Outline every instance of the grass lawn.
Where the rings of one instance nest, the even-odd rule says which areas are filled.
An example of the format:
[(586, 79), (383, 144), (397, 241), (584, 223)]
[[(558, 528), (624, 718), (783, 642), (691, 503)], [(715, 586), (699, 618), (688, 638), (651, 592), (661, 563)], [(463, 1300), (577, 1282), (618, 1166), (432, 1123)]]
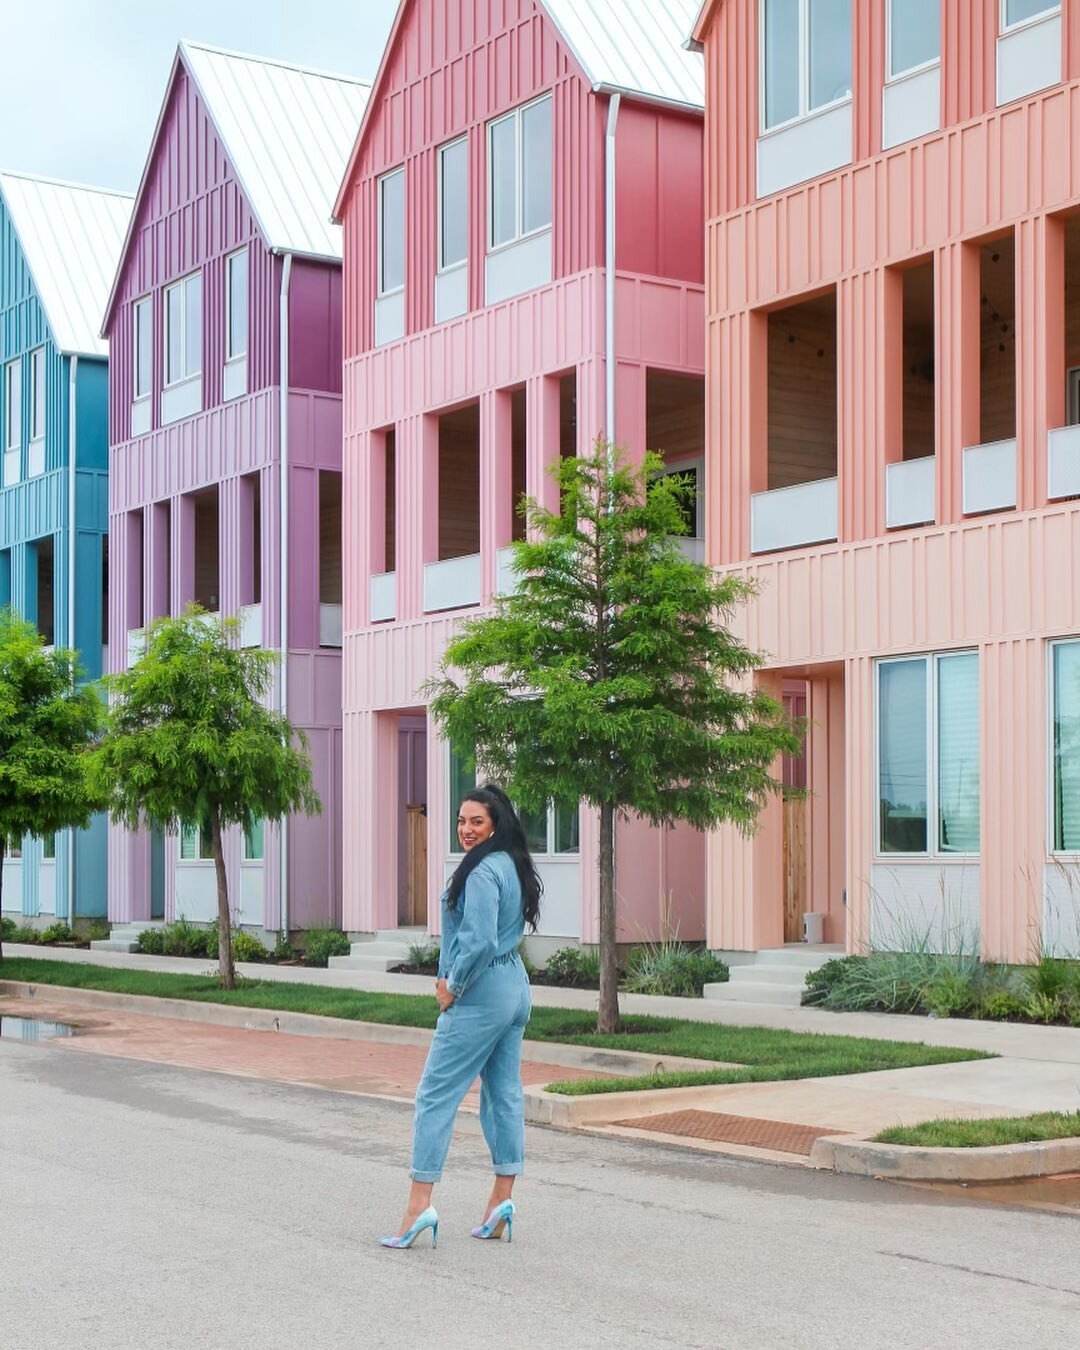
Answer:
[(1080, 1137), (1080, 1111), (1068, 1113), (1044, 1112), (1026, 1116), (977, 1119), (936, 1119), (905, 1127), (891, 1127), (875, 1136), (873, 1142), (929, 1147), (973, 1148)]
[[(976, 1050), (837, 1035), (792, 1032), (645, 1016), (624, 1016), (622, 1035), (597, 1035), (594, 1014), (582, 1011), (535, 1007), (526, 1033), (528, 1040), (723, 1061), (740, 1067), (555, 1083), (550, 1090), (570, 1094), (818, 1077), (995, 1057)], [(364, 1022), (433, 1028), (438, 1013), (434, 999), (426, 995), (388, 994), (278, 981), (243, 980), (234, 991), (222, 990), (215, 977), (133, 970), (30, 958), (8, 958), (0, 963), (0, 980), (9, 980), (312, 1014)]]

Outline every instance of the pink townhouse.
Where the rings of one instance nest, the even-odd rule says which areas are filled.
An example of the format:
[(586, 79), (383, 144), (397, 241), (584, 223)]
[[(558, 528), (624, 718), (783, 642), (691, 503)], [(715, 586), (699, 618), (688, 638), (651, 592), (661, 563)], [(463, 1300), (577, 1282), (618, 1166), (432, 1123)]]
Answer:
[(784, 874), (793, 817), (777, 801), (750, 842), (720, 830), (708, 841), (709, 944), (755, 951), (795, 936), (784, 923), (801, 908), (819, 915), (827, 942), (897, 948), (923, 941), (940, 950), (979, 945), (987, 957), (1025, 961), (1040, 949), (1076, 952), (1080, 942), (1080, 423), (1080, 2), (1069, 0), (708, 0), (695, 21), (706, 70), (707, 556), (715, 565), (746, 570), (762, 587), (746, 621), (750, 643), (768, 654), (762, 681), (805, 707), (809, 718), (804, 864)]
[[(437, 931), (437, 897), (454, 862), (456, 802), (476, 771), (450, 754), (428, 718), (419, 688), (435, 671), (455, 625), (513, 582), (506, 550), (525, 527), (515, 508), (523, 493), (553, 503), (549, 466), (607, 436), (636, 453), (659, 448), (673, 466), (702, 475), (704, 449), (703, 66), (684, 46), (696, 11), (692, 0), (545, 0), (402, 0), (334, 212), (344, 225), (344, 774), (343, 926), (359, 935), (381, 934), (387, 942), (351, 959), (375, 961), (397, 954), (408, 932)], [(620, 936), (629, 941), (656, 934), (663, 913), (690, 940), (704, 937), (704, 839), (690, 831), (659, 832), (625, 821), (618, 834)], [(575, 802), (559, 802), (526, 825), (547, 886), (541, 934), (555, 945), (596, 937), (596, 821)], [(686, 546), (702, 555), (701, 530)]]
[[(112, 355), (109, 386), (110, 457), (109, 548), (112, 669), (122, 669), (141, 651), (146, 623), (196, 602), (209, 611), (239, 619), (239, 641), (281, 653), (274, 700), (308, 736), (322, 815), (289, 819), (283, 829), (262, 820), (230, 835), (225, 852), (238, 924), (271, 933), (340, 921), (341, 528), (341, 231), (329, 221), (334, 197), (365, 107), (369, 84), (183, 42), (174, 61), (104, 321)], [(213, 866), (207, 841), (196, 827), (173, 838), (110, 830), (109, 915), (120, 943), (150, 920), (182, 915), (197, 922), (215, 917)]]

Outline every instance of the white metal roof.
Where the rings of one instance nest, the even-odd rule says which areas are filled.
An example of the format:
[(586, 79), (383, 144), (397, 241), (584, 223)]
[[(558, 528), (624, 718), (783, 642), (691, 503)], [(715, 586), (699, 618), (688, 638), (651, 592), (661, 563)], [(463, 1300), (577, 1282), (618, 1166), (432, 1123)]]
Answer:
[(180, 44), (182, 57), (191, 74), (270, 249), (338, 260), (342, 257), (341, 228), (330, 223), (333, 205), (370, 94), (370, 83), (346, 76), (332, 75), (185, 41)]
[(697, 109), (704, 109), (704, 67), (701, 57), (684, 49), (699, 9), (699, 0), (542, 0), (545, 7), (595, 87), (622, 91)]
[(56, 344), (62, 353), (106, 357), (109, 345), (99, 337), (100, 318), (119, 259), (133, 204), (132, 195), (13, 173), (0, 173), (0, 190)]

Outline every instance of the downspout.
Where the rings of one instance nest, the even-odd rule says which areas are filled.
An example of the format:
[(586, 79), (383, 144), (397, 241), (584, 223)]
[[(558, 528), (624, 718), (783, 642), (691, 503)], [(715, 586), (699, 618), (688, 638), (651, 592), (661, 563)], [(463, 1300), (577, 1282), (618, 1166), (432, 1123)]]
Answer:
[[(285, 252), (279, 301), (279, 508), (280, 534), (279, 561), (279, 643), (280, 647), (279, 708), (282, 716), (287, 716), (288, 605), (289, 593), (288, 503), (289, 499), (288, 467), (289, 312), (289, 293), (293, 255)], [(279, 905), (281, 934), (284, 941), (288, 940), (288, 902), (287, 879), (288, 857), (288, 817), (282, 819), (279, 834)]]
[[(78, 355), (72, 354), (69, 359), (68, 512), (67, 570), (68, 574), (67, 615), (67, 645), (74, 650), (76, 558), (76, 424)], [(69, 827), (67, 853), (68, 925), (73, 928), (75, 920), (75, 830)]]
[(606, 387), (605, 410), (605, 438), (610, 447), (614, 439), (616, 370), (615, 349), (615, 248), (616, 132), (621, 96), (617, 91), (609, 98), (605, 142), (605, 373)]

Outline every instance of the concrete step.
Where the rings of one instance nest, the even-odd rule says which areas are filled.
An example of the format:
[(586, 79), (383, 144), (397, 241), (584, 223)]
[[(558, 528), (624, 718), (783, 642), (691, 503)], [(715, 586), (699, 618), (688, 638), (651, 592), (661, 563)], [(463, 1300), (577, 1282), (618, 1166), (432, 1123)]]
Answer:
[(91, 940), (90, 945), (90, 951), (133, 953), (139, 950), (137, 941), (133, 938), (129, 939), (109, 937), (109, 939)]
[(753, 965), (787, 965), (798, 966), (810, 969), (816, 969), (830, 960), (845, 955), (843, 944), (813, 945), (802, 943), (792, 943), (776, 948), (762, 949), (755, 953), (756, 958)]
[(423, 943), (425, 944), (431, 940), (425, 928), (417, 926), (418, 927), (405, 927), (388, 930), (377, 930), (374, 935), (373, 941), (395, 942), (406, 946)]
[(385, 973), (408, 962), (407, 952), (397, 956), (363, 956), (359, 955), (339, 956), (331, 956), (328, 960), (328, 967), (333, 969)]
[(407, 961), (410, 948), (410, 944), (394, 941), (382, 941), (376, 940), (368, 942), (356, 942), (351, 945), (350, 956), (399, 958)]
[(704, 986), (703, 994), (705, 998), (731, 1002), (764, 1004), (783, 1007), (799, 1007), (801, 1003), (801, 989), (787, 984), (748, 984), (734, 985), (730, 982), (708, 984)]
[(736, 967), (730, 969), (730, 982), (739, 985), (773, 984), (786, 985), (800, 989), (804, 987), (806, 977), (814, 968), (795, 965), (769, 964)]
[(132, 953), (138, 950), (138, 934), (147, 929), (159, 929), (165, 926), (164, 919), (157, 919), (112, 925), (109, 938), (91, 941), (90, 946), (91, 951), (106, 951)]

